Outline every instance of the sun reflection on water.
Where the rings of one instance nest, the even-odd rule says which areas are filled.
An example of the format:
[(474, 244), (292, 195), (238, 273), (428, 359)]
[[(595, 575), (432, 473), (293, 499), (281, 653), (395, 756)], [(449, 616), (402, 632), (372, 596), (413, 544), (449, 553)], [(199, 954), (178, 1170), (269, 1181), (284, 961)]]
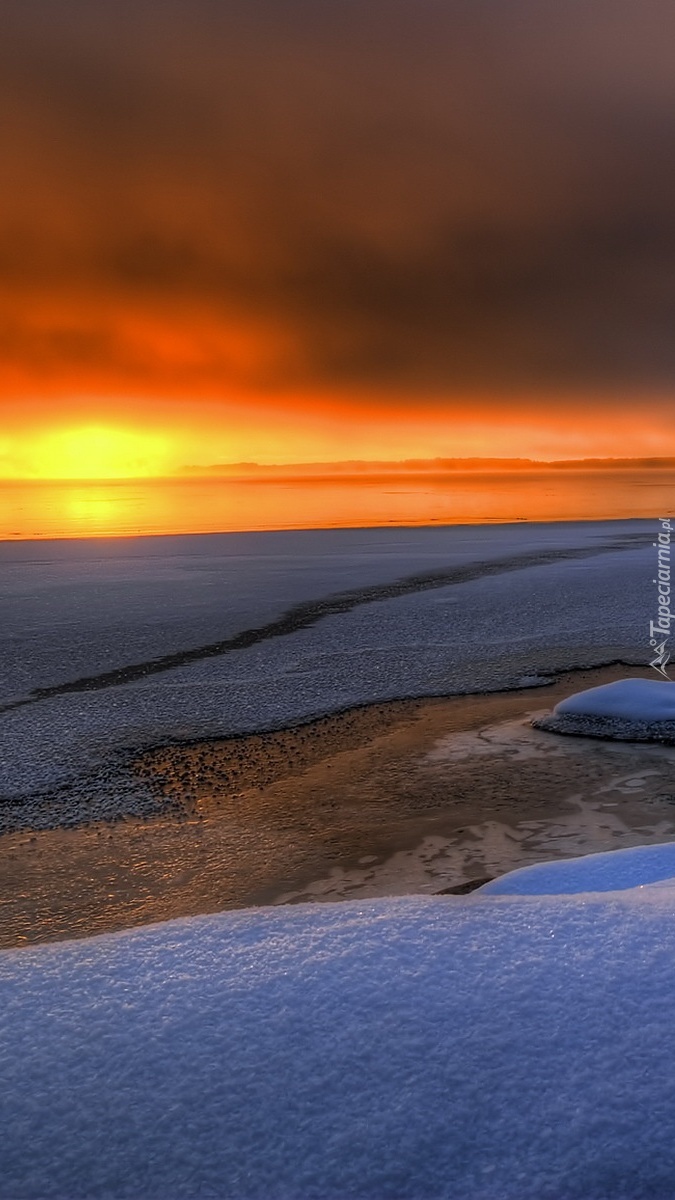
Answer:
[(675, 471), (613, 470), (589, 472), (481, 472), (389, 478), (274, 480), (215, 478), (194, 478), (43, 481), (0, 481), (0, 539), (73, 538), (275, 530), (462, 524), (529, 521), (600, 520), (656, 516), (658, 511), (675, 501)]

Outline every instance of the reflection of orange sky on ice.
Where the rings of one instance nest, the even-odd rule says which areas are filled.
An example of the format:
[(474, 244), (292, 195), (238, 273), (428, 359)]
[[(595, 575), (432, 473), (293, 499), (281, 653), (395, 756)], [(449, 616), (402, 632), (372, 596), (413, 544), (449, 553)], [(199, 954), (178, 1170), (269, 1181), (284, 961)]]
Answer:
[(615, 519), (653, 516), (663, 508), (664, 497), (675, 495), (675, 469), (554, 470), (403, 473), (399, 475), (308, 479), (294, 478), (230, 480), (201, 478), (95, 481), (0, 481), (0, 539), (115, 536), (228, 532), (252, 530), (345, 528), (487, 522)]
[(484, 400), (449, 403), (445, 408), (433, 404), (356, 402), (332, 397), (272, 401), (265, 396), (254, 404), (230, 404), (209, 400), (129, 398), (112, 401), (17, 405), (0, 435), (0, 478), (127, 478), (177, 474), (184, 468), (243, 462), (264, 464), (447, 457), (525, 457), (545, 460), (561, 458), (655, 456), (675, 454), (675, 437), (653, 406), (646, 417), (639, 402), (631, 411), (621, 408), (610, 415), (607, 409), (575, 402), (537, 406), (515, 399), (509, 408), (491, 407)]

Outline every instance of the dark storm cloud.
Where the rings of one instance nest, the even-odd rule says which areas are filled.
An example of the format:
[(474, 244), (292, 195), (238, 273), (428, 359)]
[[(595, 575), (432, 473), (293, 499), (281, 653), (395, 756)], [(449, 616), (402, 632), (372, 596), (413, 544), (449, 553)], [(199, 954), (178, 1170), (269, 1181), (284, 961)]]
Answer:
[[(281, 330), (278, 349), (242, 366), (213, 345), (185, 375), (185, 386), (206, 380), (282, 389), (317, 385), (446, 393), (466, 389), (668, 387), (675, 377), (675, 8), (657, 0), (536, 0), (311, 0), (75, 2), (23, 0), (5, 5), (5, 34), (1, 58), (5, 185), (0, 207), (0, 272), (5, 283), (3, 350), (7, 359), (43, 374), (93, 362), (115, 377), (162, 380), (165, 372), (153, 342), (130, 341), (114, 314), (128, 303), (160, 323), (166, 313), (204, 313), (225, 331), (232, 322)], [(57, 298), (90, 297), (91, 317), (34, 321), (34, 306)]]

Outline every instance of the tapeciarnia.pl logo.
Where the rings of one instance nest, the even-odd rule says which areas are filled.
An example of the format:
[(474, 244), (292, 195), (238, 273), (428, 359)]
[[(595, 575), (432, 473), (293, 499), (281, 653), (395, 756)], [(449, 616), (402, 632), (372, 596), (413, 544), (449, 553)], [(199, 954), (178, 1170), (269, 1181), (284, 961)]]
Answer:
[(650, 621), (650, 638), (649, 643), (656, 655), (648, 664), (667, 680), (671, 679), (665, 670), (671, 656), (667, 644), (670, 634), (670, 624), (675, 617), (670, 608), (671, 598), (671, 571), (670, 567), (671, 557), (671, 536), (673, 529), (670, 518), (660, 518), (660, 529), (657, 542), (652, 543), (657, 550), (657, 577), (651, 581), (657, 585), (658, 607), (658, 619)]

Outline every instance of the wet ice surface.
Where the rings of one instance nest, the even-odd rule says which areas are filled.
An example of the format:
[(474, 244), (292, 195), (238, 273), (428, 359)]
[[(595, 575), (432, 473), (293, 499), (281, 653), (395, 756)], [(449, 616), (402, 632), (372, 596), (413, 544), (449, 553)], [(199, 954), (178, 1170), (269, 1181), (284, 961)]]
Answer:
[[(448, 778), (448, 804), (452, 812), (452, 770), (458, 766), (471, 769), (477, 794), (485, 794), (507, 774), (517, 781), (518, 800), (526, 806), (537, 803), (539, 815), (518, 819), (518, 807), (511, 804), (504, 820), (488, 819), (468, 824), (448, 835), (431, 833), (412, 846), (381, 858), (362, 859), (354, 866), (334, 866), (325, 876), (274, 897), (277, 904), (421, 893), (440, 893), (447, 887), (501, 876), (532, 864), (613, 850), (675, 841), (675, 748), (668, 746), (639, 747), (622, 742), (599, 742), (589, 739), (557, 737), (532, 726), (530, 717), (504, 721), (476, 730), (454, 733), (442, 738), (423, 757), (420, 764)], [(522, 764), (542, 765), (538, 775), (526, 777), (518, 770)], [(540, 802), (550, 796), (549, 812)], [(567, 791), (559, 782), (569, 780)]]
[[(81, 542), (1, 544), (0, 626), (3, 702), (27, 701), (33, 688), (56, 687), (115, 669), (148, 663), (148, 674), (131, 683), (57, 695), (1, 713), (2, 765), (0, 796), (18, 796), (73, 781), (102, 798), (109, 772), (115, 775), (115, 793), (131, 812), (144, 802), (113, 762), (116, 752), (157, 742), (272, 728), (358, 703), (405, 696), (499, 689), (537, 680), (539, 673), (622, 658), (639, 663), (645, 659), (639, 633), (649, 607), (651, 523), (633, 521), (572, 524), (289, 532)], [(351, 590), (392, 583), (421, 572), (451, 571), (474, 563), (480, 577), (366, 603), (355, 601), (350, 611), (324, 616), (310, 627), (154, 674), (152, 660), (213, 643), (278, 619), (293, 606)], [(537, 556), (557, 552), (606, 550), (616, 543), (621, 549), (536, 565)], [(510, 559), (531, 554), (531, 564), (508, 570)]]

